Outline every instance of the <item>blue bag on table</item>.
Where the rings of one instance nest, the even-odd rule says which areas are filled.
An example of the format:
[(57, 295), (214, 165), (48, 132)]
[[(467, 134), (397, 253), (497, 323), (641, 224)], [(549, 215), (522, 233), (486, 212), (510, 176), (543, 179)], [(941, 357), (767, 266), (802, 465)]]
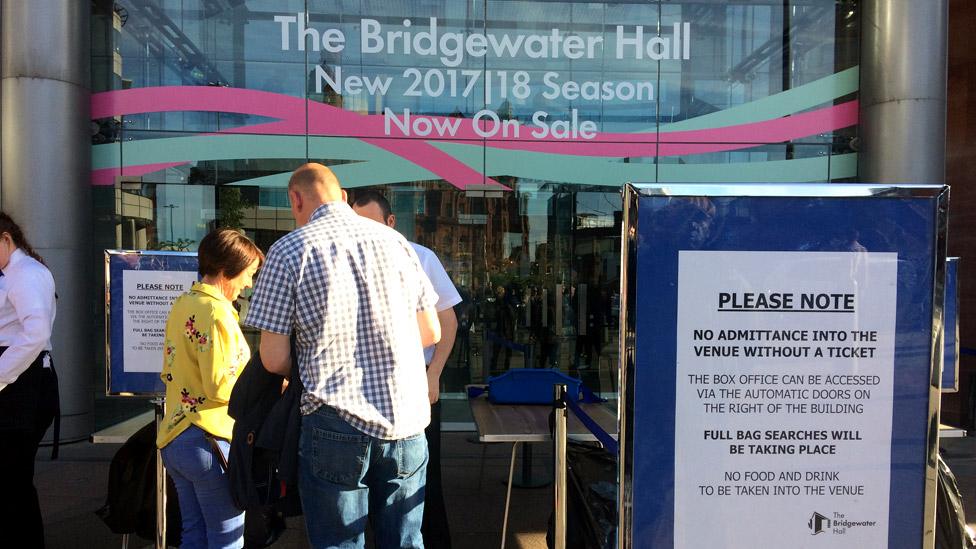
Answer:
[(501, 404), (552, 404), (554, 398), (553, 386), (557, 384), (563, 384), (567, 386), (567, 398), (575, 402), (579, 402), (582, 388), (581, 380), (574, 378), (554, 369), (514, 368), (499, 376), (489, 377), (488, 382), (488, 398), (492, 403)]

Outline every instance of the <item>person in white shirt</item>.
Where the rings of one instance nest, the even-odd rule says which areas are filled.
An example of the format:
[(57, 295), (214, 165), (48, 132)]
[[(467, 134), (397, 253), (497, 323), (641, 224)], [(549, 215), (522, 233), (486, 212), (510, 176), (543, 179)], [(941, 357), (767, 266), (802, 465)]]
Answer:
[[(422, 245), (410, 242), (419, 257), (423, 270), (430, 280), (437, 295), (436, 309), (441, 328), (441, 341), (424, 349), (427, 366), (428, 395), (431, 405), (431, 421), (426, 430), (429, 453), (424, 513), (422, 531), (425, 547), (435, 549), (448, 549), (452, 546), (443, 497), (440, 469), (440, 406), (439, 399), (440, 377), (454, 345), (458, 322), (453, 307), (463, 300), (435, 253)], [(383, 194), (373, 189), (356, 193), (352, 208), (358, 214), (393, 228), (396, 224), (396, 217), (392, 212), (390, 204)]]
[(20, 228), (7, 213), (0, 212), (0, 351), (0, 440), (4, 441), (0, 454), (0, 484), (5, 490), (0, 505), (0, 532), (17, 532), (25, 547), (44, 547), (43, 525), (36, 490), (33, 483), (34, 461), (39, 444), (58, 412), (58, 387), (50, 355), (52, 330), (56, 311), (54, 279), (42, 260), (27, 242)]

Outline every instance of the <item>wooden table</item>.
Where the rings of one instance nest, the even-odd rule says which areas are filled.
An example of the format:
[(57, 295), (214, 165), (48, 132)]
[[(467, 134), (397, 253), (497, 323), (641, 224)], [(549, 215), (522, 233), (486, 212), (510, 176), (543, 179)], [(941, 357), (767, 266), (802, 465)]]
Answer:
[[(547, 405), (516, 405), (491, 403), (484, 395), (469, 399), (470, 406), (478, 430), (479, 440), (483, 442), (543, 442), (551, 439), (548, 421), (552, 407)], [(617, 427), (617, 419), (615, 413), (602, 404), (596, 403), (580, 404), (580, 406), (598, 425), (610, 434), (615, 435)], [(568, 431), (571, 439), (576, 440), (597, 441), (596, 437), (587, 430), (575, 415), (570, 414), (568, 418)]]
[(967, 436), (967, 431), (964, 429), (943, 424), (940, 424), (939, 429), (939, 436), (942, 438), (961, 438)]
[(150, 410), (139, 415), (94, 433), (90, 437), (91, 442), (95, 444), (123, 444), (133, 435), (139, 430), (154, 421), (155, 416), (154, 411)]
[[(514, 472), (516, 449), (520, 443), (542, 442), (550, 440), (549, 417), (553, 407), (546, 405), (495, 404), (489, 401), (486, 395), (482, 395), (468, 399), (478, 432), (479, 441), (487, 443), (492, 442), (509, 442), (513, 444), (510, 465), (504, 514), (501, 547), (505, 547), (512, 484)], [(588, 403), (579, 405), (581, 409), (595, 421), (600, 427), (616, 438), (617, 421), (616, 414), (601, 403)], [(570, 410), (568, 417), (568, 431), (570, 440), (596, 441), (597, 439), (579, 420)], [(523, 484), (531, 485), (530, 473), (531, 469), (531, 453), (528, 445), (523, 444)]]

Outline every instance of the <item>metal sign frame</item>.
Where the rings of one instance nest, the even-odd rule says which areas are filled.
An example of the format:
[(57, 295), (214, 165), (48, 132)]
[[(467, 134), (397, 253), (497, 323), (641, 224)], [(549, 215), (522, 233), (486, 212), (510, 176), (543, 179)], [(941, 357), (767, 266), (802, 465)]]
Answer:
[(944, 339), (945, 349), (941, 387), (943, 393), (955, 393), (959, 391), (960, 349), (959, 319), (960, 307), (959, 282), (958, 270), (961, 262), (959, 257), (947, 257), (946, 274), (945, 330)]
[[(129, 250), (107, 249), (104, 253), (104, 268), (105, 284), (104, 288), (105, 360), (105, 390), (107, 396), (120, 397), (135, 397), (148, 398), (161, 397), (166, 393), (161, 381), (158, 385), (160, 390), (156, 391), (134, 390), (136, 391), (115, 390), (113, 381), (118, 383), (118, 379), (113, 380), (113, 357), (112, 350), (113, 344), (112, 333), (113, 329), (112, 318), (112, 300), (113, 282), (111, 274), (113, 260), (124, 257), (129, 257), (138, 262), (148, 259), (160, 262), (160, 266), (167, 266), (170, 258), (196, 258), (196, 252), (187, 252), (144, 250)], [(158, 379), (158, 374), (139, 372), (147, 376), (155, 375)], [(173, 269), (181, 272), (188, 269)], [(116, 282), (121, 285), (121, 279)]]
[(646, 545), (646, 540), (635, 542), (633, 535), (635, 488), (632, 482), (634, 471), (632, 455), (636, 429), (630, 416), (635, 404), (635, 375), (637, 334), (636, 319), (637, 284), (638, 208), (640, 199), (646, 197), (697, 198), (703, 197), (822, 198), (916, 198), (934, 201), (934, 227), (929, 227), (934, 237), (931, 270), (931, 338), (928, 355), (928, 399), (924, 448), (924, 482), (924, 500), (921, 507), (923, 518), (920, 540), (900, 540), (910, 546), (916, 543), (927, 549), (935, 546), (935, 522), (939, 415), (943, 353), (943, 326), (947, 231), (948, 187), (937, 185), (800, 184), (784, 185), (738, 184), (721, 185), (709, 184), (644, 185), (629, 184), (624, 188), (622, 235), (621, 277), (619, 398), (618, 407), (620, 451), (618, 465), (618, 547), (629, 549)]

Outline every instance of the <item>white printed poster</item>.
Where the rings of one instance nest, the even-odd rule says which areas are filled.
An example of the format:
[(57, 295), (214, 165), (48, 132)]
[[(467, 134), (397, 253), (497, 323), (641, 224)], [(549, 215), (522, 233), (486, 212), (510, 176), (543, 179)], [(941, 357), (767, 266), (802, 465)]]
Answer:
[(188, 291), (197, 278), (197, 273), (189, 271), (124, 270), (122, 274), (123, 306), (123, 364), (125, 372), (160, 372), (162, 368), (165, 326), (173, 301), (180, 295)]
[(681, 251), (679, 257), (675, 447), (674, 547), (685, 548), (718, 547), (815, 547), (846, 548), (885, 547), (888, 541), (891, 434), (898, 254), (865, 252)]

